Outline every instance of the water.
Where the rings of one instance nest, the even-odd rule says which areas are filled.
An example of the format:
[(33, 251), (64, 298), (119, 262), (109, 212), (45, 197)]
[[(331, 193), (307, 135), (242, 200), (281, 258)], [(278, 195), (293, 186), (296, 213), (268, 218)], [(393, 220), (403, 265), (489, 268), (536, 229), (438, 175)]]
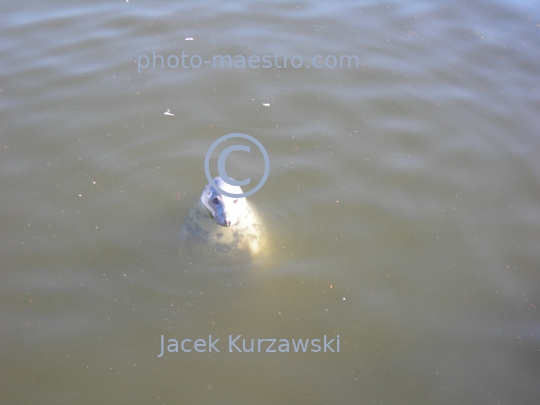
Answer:
[[(540, 159), (539, 114), (540, 9), (529, 2), (346, 2), (202, 3), (80, 2), (51, 5), (27, 1), (24, 6), (2, 4), (0, 54), (0, 197), (1, 403), (217, 404), (450, 404), (535, 404), (540, 400)], [(270, 157), (270, 176), (260, 191), (248, 198), (264, 217), (270, 237), (269, 256), (261, 265), (233, 271), (194, 268), (178, 254), (178, 235), (185, 216), (206, 184), (203, 164), (206, 151), (219, 136), (236, 132), (248, 134), (262, 142)], [(228, 336), (250, 339), (340, 339), (340, 352), (265, 353), (250, 353), (228, 352)], [(302, 68), (280, 67), (284, 56), (270, 67), (214, 68), (208, 63), (195, 68), (168, 67), (181, 53), (211, 61), (214, 55), (244, 56), (286, 55)], [(165, 339), (220, 339), (217, 352), (166, 353), (159, 358), (162, 334)], [(231, 176), (261, 178), (260, 156), (255, 154), (227, 160)], [(357, 55), (358, 68), (312, 66), (314, 56), (320, 65), (328, 55)]]

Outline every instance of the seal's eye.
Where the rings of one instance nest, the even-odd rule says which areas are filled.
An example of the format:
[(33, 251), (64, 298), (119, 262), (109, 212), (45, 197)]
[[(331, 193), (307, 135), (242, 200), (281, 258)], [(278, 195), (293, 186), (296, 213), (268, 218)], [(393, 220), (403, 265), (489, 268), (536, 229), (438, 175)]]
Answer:
[(219, 203), (219, 199), (217, 198), (215, 198), (211, 201), (216, 205), (220, 204)]
[(238, 201), (238, 199), (236, 199), (232, 202), (236, 204)]

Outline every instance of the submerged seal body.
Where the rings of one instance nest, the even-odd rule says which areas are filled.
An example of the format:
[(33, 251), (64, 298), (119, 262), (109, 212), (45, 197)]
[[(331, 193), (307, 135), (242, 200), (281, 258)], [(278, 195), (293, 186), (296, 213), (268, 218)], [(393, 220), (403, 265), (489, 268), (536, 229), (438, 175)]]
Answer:
[[(189, 212), (180, 233), (180, 240), (181, 254), (189, 259), (191, 263), (214, 264), (219, 265), (234, 266), (244, 263), (252, 263), (259, 259), (262, 255), (266, 241), (266, 236), (263, 225), (254, 209), (245, 198), (232, 198), (221, 194), (209, 183), (203, 191), (198, 201)], [(241, 188), (224, 182), (220, 177), (215, 177), (214, 181), (218, 187), (227, 192), (235, 194), (243, 193)]]

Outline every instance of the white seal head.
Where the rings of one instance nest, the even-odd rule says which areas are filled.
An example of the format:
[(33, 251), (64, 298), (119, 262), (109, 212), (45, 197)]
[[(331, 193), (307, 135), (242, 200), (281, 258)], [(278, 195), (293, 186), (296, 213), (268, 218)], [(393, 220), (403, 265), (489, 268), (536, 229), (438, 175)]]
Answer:
[[(184, 222), (180, 235), (180, 250), (183, 257), (187, 258), (190, 265), (201, 264), (206, 268), (238, 268), (243, 264), (251, 265), (259, 262), (265, 255), (267, 238), (265, 228), (256, 211), (245, 198), (233, 198), (223, 195), (209, 183), (204, 189), (198, 201), (189, 212)], [(217, 176), (214, 181), (219, 188), (229, 193), (242, 194), (242, 188), (230, 185)]]
[[(200, 197), (202, 203), (210, 212), (215, 220), (219, 225), (226, 226), (237, 225), (242, 214), (245, 211), (247, 202), (245, 198), (232, 198), (221, 194), (209, 183), (205, 188)], [(227, 183), (218, 176), (213, 179), (215, 184), (224, 191), (233, 194), (242, 194), (242, 189), (238, 186), (234, 186)]]

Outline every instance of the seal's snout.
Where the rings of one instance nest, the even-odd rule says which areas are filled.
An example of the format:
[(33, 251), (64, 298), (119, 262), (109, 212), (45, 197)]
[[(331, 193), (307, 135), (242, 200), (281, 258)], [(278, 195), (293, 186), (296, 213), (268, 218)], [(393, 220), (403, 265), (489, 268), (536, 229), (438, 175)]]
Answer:
[(233, 215), (227, 215), (227, 213), (222, 211), (217, 211), (217, 209), (215, 213), (214, 211), (214, 219), (217, 224), (221, 226), (227, 227), (234, 226), (238, 222), (238, 218)]
[(216, 218), (216, 222), (220, 225), (227, 227), (231, 226), (231, 221), (230, 219), (226, 219), (218, 220)]
[(235, 220), (237, 221), (234, 221), (229, 218), (216, 218), (216, 221), (219, 225), (227, 227), (234, 225), (239, 221)]

